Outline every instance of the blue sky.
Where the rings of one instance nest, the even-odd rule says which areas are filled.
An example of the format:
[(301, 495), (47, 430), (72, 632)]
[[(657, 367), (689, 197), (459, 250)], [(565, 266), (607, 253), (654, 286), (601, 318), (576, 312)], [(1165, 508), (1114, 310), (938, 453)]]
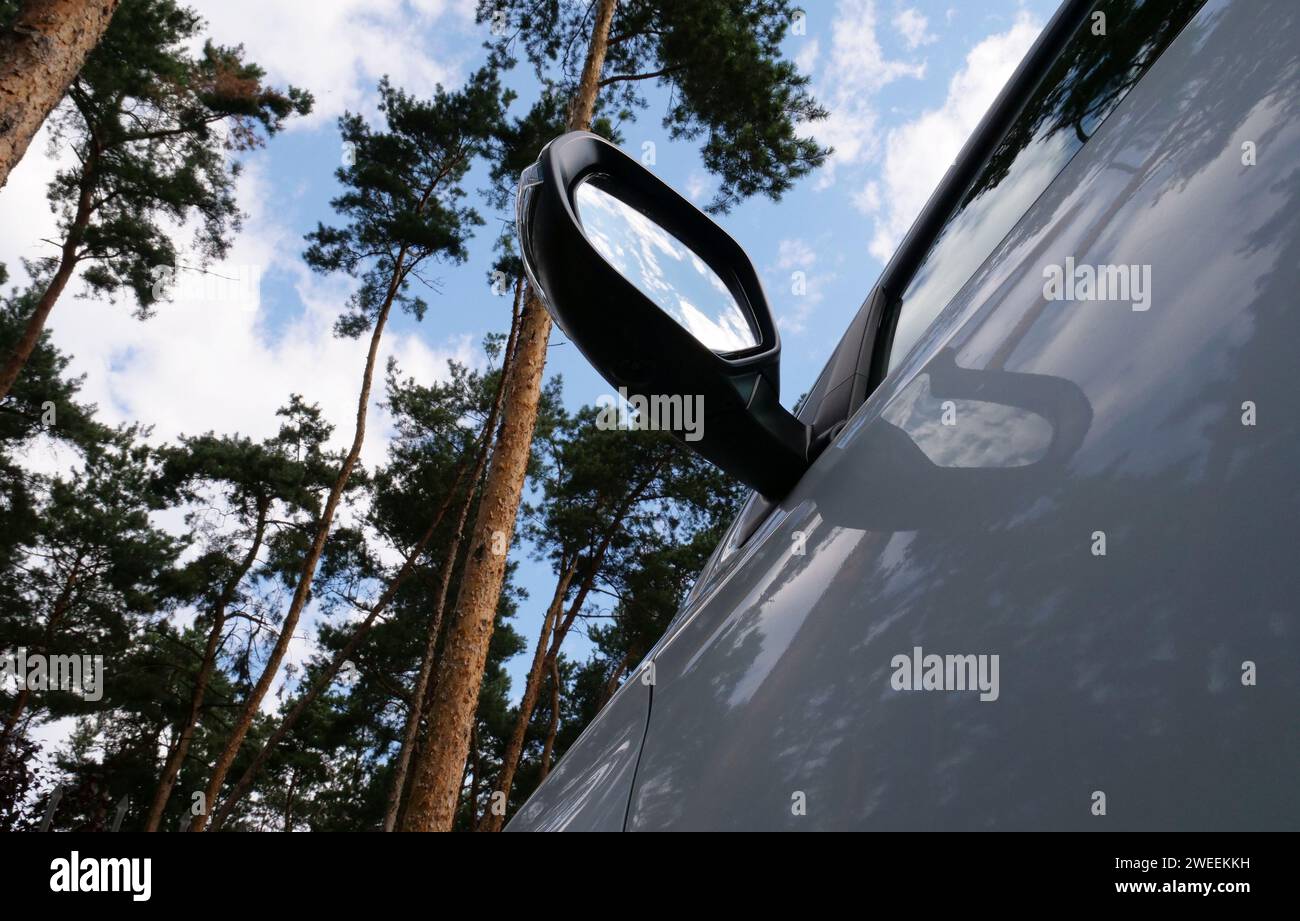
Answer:
[[(373, 114), (381, 74), (416, 95), (439, 82), (453, 87), (481, 61), (486, 28), (473, 23), (473, 0), (200, 0), (192, 5), (209, 21), (209, 35), (222, 44), (242, 43), (274, 82), (300, 85), (317, 95), (317, 112), (247, 158), (239, 199), (249, 218), (220, 274), (261, 278), (255, 295), (231, 294), (219, 305), (181, 300), (144, 324), (131, 318), (129, 306), (67, 297), (56, 308), (50, 324), (56, 344), (74, 356), (73, 370), (87, 375), (84, 393), (109, 421), (137, 420), (154, 425), (156, 439), (210, 430), (266, 436), (277, 427), (273, 410), (295, 391), (320, 404), (337, 427), (336, 442), (348, 440), (365, 344), (332, 339), (329, 327), (351, 288), (346, 278), (314, 276), (301, 264), (302, 234), (332, 217), (328, 202), (338, 189), (332, 174), (343, 154), (334, 119), (346, 109)], [(811, 384), (921, 205), (1056, 5), (1052, 0), (986, 0), (958, 3), (921, 0), (809, 0), (802, 33), (788, 36), (787, 51), (813, 79), (813, 92), (832, 116), (807, 130), (837, 151), (825, 168), (804, 180), (780, 202), (752, 199), (719, 220), (757, 265), (782, 333), (782, 401), (790, 406)], [(386, 334), (385, 350), (411, 375), (424, 380), (443, 373), (447, 357), (480, 365), (482, 336), (508, 328), (510, 304), (487, 287), (497, 215), (479, 205), (488, 224), (472, 244), (468, 263), (436, 270), (441, 285), (422, 324), (401, 315)], [(54, 225), (43, 192), (62, 156), (41, 135), (0, 193), (0, 259), (21, 280), (20, 258), (48, 253)], [(703, 205), (714, 187), (691, 144), (670, 142), (660, 125), (667, 91), (651, 87), (649, 108), (621, 128), (626, 148), (668, 182)], [(575, 408), (610, 391), (557, 329), (546, 372), (564, 376), (566, 403)], [(531, 595), (515, 626), (534, 638), (554, 577), (519, 547), (520, 579)], [(392, 423), (374, 406), (363, 462), (381, 462)], [(530, 70), (523, 64), (511, 80), (520, 91), (520, 112), (536, 94)], [(310, 651), (310, 622), (293, 654), (299, 660)], [(518, 695), (527, 654), (511, 663)], [(481, 170), (467, 183), (472, 190), (485, 184)], [(578, 636), (566, 651), (586, 656)], [(41, 456), (28, 459), (37, 466), (56, 462)]]

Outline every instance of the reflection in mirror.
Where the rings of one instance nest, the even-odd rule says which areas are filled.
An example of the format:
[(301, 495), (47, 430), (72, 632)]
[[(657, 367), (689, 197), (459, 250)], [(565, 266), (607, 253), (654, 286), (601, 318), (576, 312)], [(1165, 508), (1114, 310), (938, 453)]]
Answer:
[(583, 229), (596, 250), (628, 280), (709, 349), (719, 352), (734, 352), (758, 346), (759, 339), (746, 311), (739, 305), (723, 281), (698, 256), (668, 232), (635, 209), (586, 180), (577, 189), (576, 202)]

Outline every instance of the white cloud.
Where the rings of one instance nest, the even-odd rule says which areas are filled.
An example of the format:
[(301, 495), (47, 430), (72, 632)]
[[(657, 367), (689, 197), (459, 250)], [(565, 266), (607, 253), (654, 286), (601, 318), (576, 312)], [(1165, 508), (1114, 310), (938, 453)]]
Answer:
[[(951, 79), (943, 106), (929, 111), (889, 132), (885, 147), (881, 189), (875, 198), (886, 203), (885, 214), (877, 219), (869, 252), (882, 261), (887, 260), (963, 145), (1034, 40), (1042, 26), (1022, 10), (1011, 29), (985, 38), (968, 53), (963, 68)], [(861, 204), (871, 203), (868, 196)]]
[(897, 13), (893, 19), (892, 23), (903, 39), (909, 49), (915, 49), (923, 45), (930, 44), (936, 41), (938, 37), (928, 31), (928, 19), (915, 8), (906, 8)]
[(687, 197), (693, 202), (697, 203), (703, 200), (712, 188), (712, 181), (706, 172), (696, 171), (691, 173), (686, 182), (686, 189)]
[(835, 153), (819, 174), (816, 188), (826, 188), (834, 183), (837, 167), (864, 162), (876, 152), (877, 113), (872, 99), (882, 88), (900, 79), (924, 77), (925, 64), (887, 59), (878, 39), (875, 0), (840, 0), (832, 27), (833, 38), (829, 58), (816, 84), (815, 95), (831, 114), (813, 127), (817, 140), (835, 148)]
[(783, 331), (792, 334), (800, 334), (806, 330), (807, 322), (816, 306), (824, 299), (824, 289), (836, 277), (834, 272), (813, 272), (812, 268), (818, 261), (818, 250), (801, 238), (787, 238), (779, 241), (776, 260), (768, 273), (778, 327)]
[(851, 195), (851, 200), (855, 208), (862, 213), (870, 215), (878, 212), (881, 202), (879, 183), (873, 179), (865, 183), (862, 187)]
[[(33, 139), (25, 155), (14, 168), (7, 183), (0, 191), (0, 215), (0, 263), (5, 263), (9, 270), (11, 285), (15, 278), (22, 275), (21, 259), (34, 259), (57, 253), (57, 248), (41, 240), (55, 238), (55, 220), (49, 209), (46, 188), (60, 166), (60, 160), (45, 155), (49, 145), (49, 130), (43, 127)], [(71, 157), (64, 151), (64, 163)]]
[[(294, 391), (319, 404), (335, 429), (332, 445), (343, 448), (351, 441), (359, 382), (369, 341), (335, 338), (331, 327), (353, 286), (346, 278), (323, 278), (308, 271), (297, 257), (303, 241), (278, 222), (261, 159), (246, 164), (238, 182), (237, 197), (249, 214), (226, 259), (208, 267), (214, 278), (235, 278), (250, 268), (288, 272), (303, 307), (271, 333), (269, 304), (183, 300), (159, 306), (155, 316), (145, 321), (134, 319), (129, 296), (115, 305), (98, 298), (79, 297), (82, 287), (75, 278), (55, 307), (48, 324), (55, 345), (71, 357), (70, 373), (86, 375), (80, 399), (97, 404), (106, 423), (139, 421), (154, 428), (157, 441), (212, 430), (261, 438), (275, 433), (280, 423), (274, 412)], [(18, 257), (48, 254), (53, 248), (39, 239), (56, 237), (55, 220), (44, 199), (45, 185), (58, 163), (44, 155), (47, 135), (42, 131), (0, 195), (0, 206), (6, 214), (24, 214), (24, 222), (4, 221), (0, 233), (0, 261), (10, 266), (11, 283), (23, 277)], [(459, 336), (431, 348), (417, 332), (401, 333), (388, 329), (382, 343), (363, 464), (381, 462), (392, 425), (375, 403), (383, 397), (382, 372), (388, 355), (396, 356), (404, 372), (426, 381), (445, 377), (448, 357), (473, 365), (482, 361), (470, 336)], [(190, 235), (184, 228), (174, 235), (179, 246), (189, 241)], [(436, 319), (439, 303), (432, 298), (428, 322)]]
[(807, 74), (812, 72), (820, 56), (820, 43), (817, 37), (804, 39), (802, 46), (793, 58), (795, 64), (801, 73)]
[(816, 252), (803, 240), (798, 238), (781, 240), (778, 245), (777, 269), (785, 270), (799, 268), (809, 268), (816, 260)]
[[(224, 0), (202, 5), (201, 12), (207, 22), (206, 35), (221, 44), (244, 44), (249, 58), (265, 68), (272, 83), (291, 83), (311, 91), (317, 100), (313, 115), (301, 123), (307, 125), (335, 118), (345, 110), (368, 111), (378, 79), (387, 73), (395, 84), (420, 95), (428, 95), (436, 84), (454, 85), (462, 75), (462, 61), (437, 60), (429, 54), (429, 35), (436, 30), (473, 28), (473, 0), (279, 0)], [(478, 51), (478, 40), (461, 43), (466, 57)]]

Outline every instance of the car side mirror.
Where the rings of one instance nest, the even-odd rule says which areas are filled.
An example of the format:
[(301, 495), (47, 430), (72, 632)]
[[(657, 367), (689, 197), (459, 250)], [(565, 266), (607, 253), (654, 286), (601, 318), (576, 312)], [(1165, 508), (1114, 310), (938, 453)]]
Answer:
[[(780, 499), (794, 486), (810, 463), (810, 429), (779, 404), (779, 337), (755, 270), (742, 248), (706, 215), (606, 139), (586, 132), (571, 132), (551, 141), (521, 178), (517, 204), (518, 231), (528, 277), (557, 324), (610, 384), (637, 406), (664, 408), (654, 419), (705, 458), (770, 499)], [(699, 419), (688, 419), (687, 406), (702, 413)]]

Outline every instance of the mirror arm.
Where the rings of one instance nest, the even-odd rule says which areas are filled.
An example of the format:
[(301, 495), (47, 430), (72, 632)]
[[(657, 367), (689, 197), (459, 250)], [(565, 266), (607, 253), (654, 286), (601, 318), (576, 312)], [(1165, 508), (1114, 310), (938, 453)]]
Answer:
[(754, 387), (743, 418), (750, 420), (760, 432), (767, 449), (757, 465), (753, 456), (738, 459), (728, 468), (735, 471), (737, 476), (769, 500), (778, 500), (788, 493), (803, 475), (812, 460), (810, 454), (812, 429), (779, 403), (777, 394), (765, 377), (760, 376)]

